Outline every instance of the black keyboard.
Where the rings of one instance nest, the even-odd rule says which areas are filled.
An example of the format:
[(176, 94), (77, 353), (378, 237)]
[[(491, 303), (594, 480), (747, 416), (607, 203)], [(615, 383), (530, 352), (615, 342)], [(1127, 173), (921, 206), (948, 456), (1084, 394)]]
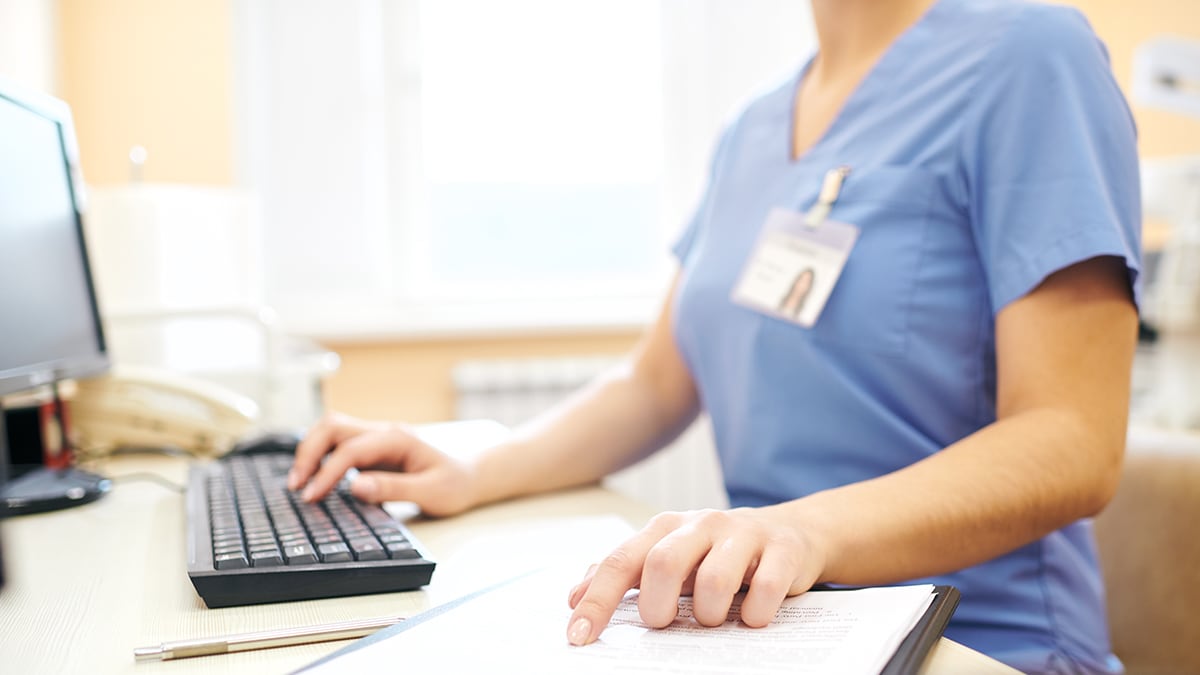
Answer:
[(342, 488), (331, 492), (324, 500), (308, 504), (286, 489), (286, 475), (292, 464), (292, 455), (284, 452), (229, 457), (190, 469), (187, 496), (188, 574), (199, 595), (210, 608), (409, 590), (428, 584), (435, 566), (409, 531), (380, 507), (359, 501)]

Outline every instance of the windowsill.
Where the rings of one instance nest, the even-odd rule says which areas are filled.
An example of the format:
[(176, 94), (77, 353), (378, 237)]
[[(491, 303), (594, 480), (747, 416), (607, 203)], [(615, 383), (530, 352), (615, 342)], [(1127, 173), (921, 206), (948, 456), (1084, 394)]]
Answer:
[(362, 303), (309, 303), (293, 306), (275, 305), (283, 332), (319, 341), (343, 343), (441, 339), (471, 339), (528, 335), (604, 334), (641, 331), (655, 319), (662, 301), (661, 297), (622, 297), (529, 301), (456, 302), (440, 304)]

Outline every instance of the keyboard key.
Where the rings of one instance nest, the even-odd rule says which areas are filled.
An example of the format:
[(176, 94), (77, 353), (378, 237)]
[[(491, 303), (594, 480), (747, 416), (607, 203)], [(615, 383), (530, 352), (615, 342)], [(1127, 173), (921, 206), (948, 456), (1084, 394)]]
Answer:
[(374, 539), (373, 533), (368, 529), (364, 527), (359, 528), (346, 528), (342, 530), (344, 538), (348, 540), (353, 539), (358, 539), (367, 538)]
[(241, 534), (234, 532), (229, 532), (222, 534), (212, 534), (212, 545), (217, 546), (222, 546), (232, 544), (236, 544), (241, 545)]
[(392, 529), (396, 528), (395, 522), (389, 514), (381, 508), (376, 507), (374, 508), (364, 508), (363, 517), (369, 526), (375, 529), (383, 528)]
[(235, 516), (231, 514), (223, 515), (214, 514), (212, 520), (212, 526), (214, 530), (225, 531), (235, 531), (240, 530), (240, 524)]
[(322, 513), (302, 514), (303, 522), (310, 530), (333, 527), (333, 522), (328, 516)]
[(294, 532), (296, 533), (282, 534), (280, 536), (280, 543), (285, 546), (292, 546), (302, 544), (309, 544), (310, 542), (307, 536), (302, 532)]
[(276, 534), (281, 537), (292, 534), (304, 532), (304, 529), (298, 522), (294, 523), (281, 524), (277, 520), (277, 526), (275, 530)]
[(390, 558), (395, 559), (412, 559), (419, 558), (420, 554), (418, 553), (410, 542), (390, 542), (385, 544), (386, 550)]
[(246, 538), (246, 544), (253, 548), (265, 544), (275, 545), (276, 541), (275, 537), (268, 533), (263, 533), (259, 534), (249, 535)]
[(311, 545), (305, 543), (292, 546), (285, 546), (283, 552), (289, 565), (310, 564), (318, 563), (318, 558), (316, 552)]
[(380, 543), (373, 537), (363, 537), (348, 540), (348, 545), (358, 560), (374, 560), (387, 559), (388, 556)]
[(321, 562), (344, 562), (353, 561), (353, 556), (346, 544), (342, 543), (331, 543), (327, 544), (320, 544), (317, 549)]
[(242, 533), (240, 526), (220, 527), (215, 527), (211, 527), (213, 539), (228, 536), (235, 537), (241, 539)]
[(277, 549), (254, 552), (251, 553), (251, 561), (254, 567), (271, 567), (282, 566), (284, 563), (282, 555)]
[(249, 567), (249, 563), (244, 553), (232, 553), (214, 556), (214, 565), (216, 569), (240, 569)]
[(314, 531), (312, 538), (313, 542), (318, 545), (341, 543), (344, 541), (341, 535), (335, 530), (327, 530), (319, 532)]
[(244, 519), (245, 523), (244, 530), (247, 537), (258, 535), (264, 535), (273, 536), (273, 531), (269, 521), (264, 518), (260, 521), (253, 521), (248, 519)]

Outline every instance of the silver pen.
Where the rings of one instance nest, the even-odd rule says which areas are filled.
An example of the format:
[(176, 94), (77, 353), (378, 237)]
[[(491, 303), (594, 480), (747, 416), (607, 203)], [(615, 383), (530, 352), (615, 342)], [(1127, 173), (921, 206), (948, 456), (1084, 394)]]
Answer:
[(165, 642), (157, 646), (137, 648), (133, 651), (136, 661), (167, 660), (313, 643), (363, 637), (405, 619), (399, 616), (389, 616), (286, 629), (246, 633), (206, 638)]

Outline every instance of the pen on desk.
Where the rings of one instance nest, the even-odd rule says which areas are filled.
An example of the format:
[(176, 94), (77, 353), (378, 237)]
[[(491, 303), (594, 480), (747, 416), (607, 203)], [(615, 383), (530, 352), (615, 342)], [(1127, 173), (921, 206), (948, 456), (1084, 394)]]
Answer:
[(157, 646), (137, 648), (133, 651), (136, 661), (167, 660), (296, 645), (363, 637), (383, 628), (405, 620), (399, 616), (388, 616), (294, 628), (237, 634), (206, 638), (165, 642)]

